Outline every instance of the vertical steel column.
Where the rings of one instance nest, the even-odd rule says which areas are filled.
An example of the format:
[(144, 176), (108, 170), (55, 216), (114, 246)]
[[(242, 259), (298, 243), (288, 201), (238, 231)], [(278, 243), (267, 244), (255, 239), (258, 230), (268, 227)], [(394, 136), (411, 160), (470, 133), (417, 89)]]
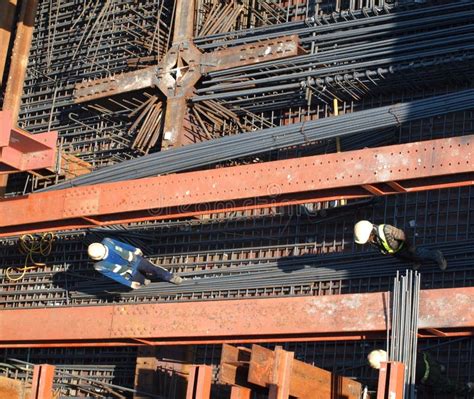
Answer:
[[(3, 110), (12, 110), (13, 122), (15, 126), (18, 118), (23, 88), (31, 45), (38, 0), (23, 0), (19, 17), (10, 66), (3, 105)], [(0, 176), (0, 198), (4, 195), (8, 181), (8, 176)], [(0, 69), (3, 73), (2, 63), (0, 58)], [(4, 45), (8, 48), (8, 43), (4, 43)], [(6, 15), (11, 11), (7, 9)], [(3, 43), (3, 37), (0, 37), (2, 40), (0, 43)]]
[(275, 352), (275, 359), (272, 377), (272, 383), (269, 388), (269, 392), (268, 399), (288, 399), (290, 395), (290, 383), (294, 356), (294, 352), (289, 352), (282, 349), (282, 347), (276, 347)]
[(38, 0), (25, 0), (22, 3), (12, 55), (11, 64), (7, 81), (4, 101), (3, 105), (3, 109), (12, 111), (13, 122), (15, 126), (18, 118), (24, 84), (33, 34), (36, 13), (38, 4)]
[(34, 367), (32, 387), (30, 397), (30, 399), (53, 399), (53, 382), (55, 370), (55, 366), (46, 364), (36, 365)]
[(12, 31), (14, 30), (14, 21), (15, 13), (17, 5), (17, 0), (0, 0), (0, 67), (0, 86), (2, 88), (3, 76), (5, 69), (6, 63)]
[(191, 368), (188, 380), (188, 386), (186, 395), (186, 399), (210, 399), (210, 395), (212, 379), (212, 367), (205, 365), (195, 365), (191, 367)]
[[(187, 382), (192, 362), (193, 353), (192, 346), (165, 346), (161, 347), (153, 346), (144, 346), (138, 348), (135, 374), (134, 389), (140, 392), (144, 392), (157, 395), (163, 394), (183, 398), (187, 390)], [(160, 378), (159, 373), (169, 372), (173, 375), (172, 390), (165, 393), (160, 391)], [(135, 393), (133, 399), (141, 399), (148, 398), (147, 394)]]
[[(181, 59), (178, 55), (177, 63), (175, 68), (177, 68), (176, 85), (175, 93), (167, 98), (164, 126), (163, 130), (164, 134), (162, 147), (165, 149), (169, 146), (182, 146), (184, 132), (183, 131), (185, 117), (187, 110), (187, 102), (185, 94), (180, 90), (181, 80), (177, 75), (181, 73), (182, 63)], [(179, 48), (183, 47), (188, 48), (193, 37), (194, 25), (194, 20), (195, 0), (178, 0), (176, 6), (176, 14), (173, 37), (173, 47)]]
[(403, 399), (404, 381), (404, 376), (405, 368), (404, 364), (400, 362), (393, 361), (391, 362), (383, 362), (380, 369), (379, 376), (377, 392), (377, 399)]

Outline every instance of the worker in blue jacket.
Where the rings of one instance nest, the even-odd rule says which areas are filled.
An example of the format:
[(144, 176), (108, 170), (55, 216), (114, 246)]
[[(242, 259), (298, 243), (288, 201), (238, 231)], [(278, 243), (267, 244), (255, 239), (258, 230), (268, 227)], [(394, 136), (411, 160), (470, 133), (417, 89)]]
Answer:
[(101, 243), (96, 242), (89, 245), (88, 249), (88, 253), (91, 259), (97, 261), (94, 266), (95, 270), (123, 285), (135, 289), (150, 282), (148, 278), (153, 279), (158, 279), (173, 283), (178, 285), (182, 282), (182, 278), (169, 272), (169, 271), (152, 263), (143, 257), (143, 252), (138, 248), (132, 246), (126, 243), (109, 238), (105, 238)]

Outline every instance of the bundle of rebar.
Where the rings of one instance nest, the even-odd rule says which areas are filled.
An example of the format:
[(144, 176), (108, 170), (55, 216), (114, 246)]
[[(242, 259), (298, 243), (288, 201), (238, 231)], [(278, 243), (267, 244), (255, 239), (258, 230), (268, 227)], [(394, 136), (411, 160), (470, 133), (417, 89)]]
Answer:
[[(83, 394), (104, 397), (110, 397), (123, 398), (132, 394), (139, 394), (156, 399), (163, 399), (160, 395), (133, 389), (128, 387), (122, 386), (103, 380), (103, 376), (96, 375), (107, 370), (110, 374), (110, 368), (113, 372), (113, 366), (103, 367), (96, 367), (86, 366), (78, 367), (74, 365), (59, 365), (55, 367), (55, 373), (53, 381), (53, 388), (56, 393), (67, 393), (73, 389), (79, 394)], [(16, 373), (16, 379), (30, 379), (33, 372), (34, 364), (30, 362), (14, 358), (6, 358), (7, 362), (4, 367), (20, 370), (24, 375)], [(91, 370), (91, 375), (80, 375), (87, 369)]]
[[(275, 62), (233, 68), (229, 70), (212, 72), (192, 100), (196, 102), (211, 99), (227, 99), (230, 104), (252, 110), (261, 103), (269, 103), (277, 98), (295, 99), (306, 88), (310, 89), (316, 97), (349, 97), (357, 99), (381, 84), (395, 86), (434, 83), (446, 80), (448, 72), (453, 79), (453, 71), (462, 71), (464, 81), (473, 76), (470, 72), (474, 58), (474, 47), (471, 43), (474, 36), (474, 7), (472, 3), (461, 2), (433, 7), (426, 7), (420, 10), (380, 15), (313, 27), (289, 26), (288, 33), (299, 34), (301, 44), (308, 50), (309, 54)], [(254, 39), (267, 36), (249, 35)], [(231, 43), (240, 43), (239, 39)]]
[[(276, 295), (311, 295), (318, 283), (328, 283), (336, 281), (350, 281), (383, 278), (394, 276), (398, 270), (412, 266), (392, 258), (383, 258), (379, 253), (368, 252), (356, 254), (309, 255), (284, 259), (257, 261), (248, 260), (247, 264), (231, 267), (228, 262), (215, 262), (213, 269), (201, 270), (198, 264), (195, 271), (180, 273), (185, 279), (179, 287), (165, 282), (156, 282), (135, 291), (128, 290), (108, 281), (92, 281), (79, 283), (70, 292), (73, 303), (78, 305), (96, 302), (95, 296), (123, 301), (153, 301), (188, 300), (197, 299), (202, 300), (225, 299), (224, 292), (231, 297), (266, 297)], [(448, 259), (450, 270), (462, 273), (470, 270), (474, 255), (473, 251), (467, 254), (465, 248), (472, 243), (472, 239), (461, 243), (455, 242), (439, 246)], [(409, 334), (412, 329), (405, 320), (401, 327), (398, 321), (394, 324), (395, 335)], [(428, 273), (435, 269), (436, 265), (424, 264), (421, 271)], [(404, 357), (403, 342), (409, 342), (407, 337), (397, 348)], [(408, 312), (408, 308), (397, 308), (396, 312)], [(401, 316), (397, 314), (393, 319), (400, 320)], [(402, 331), (395, 330), (400, 327)]]
[(69, 187), (132, 179), (165, 174), (214, 164), (218, 162), (263, 153), (269, 151), (336, 137), (341, 137), (363, 132), (367, 133), (391, 127), (398, 126), (409, 121), (431, 117), (462, 110), (474, 108), (474, 90), (470, 89), (416, 101), (386, 106), (333, 117), (262, 130), (258, 132), (240, 134), (216, 139), (162, 152), (152, 154), (98, 170), (91, 173), (45, 189), (46, 191)]
[(398, 271), (394, 283), (392, 299), (392, 310), (390, 334), (390, 338), (388, 342), (388, 348), (389, 360), (396, 361), (403, 363), (405, 367), (404, 374), (404, 399), (415, 399), (415, 379), (417, 356), (418, 322), (419, 308), (419, 302), (421, 275), (415, 271), (407, 270), (405, 276), (400, 276)]

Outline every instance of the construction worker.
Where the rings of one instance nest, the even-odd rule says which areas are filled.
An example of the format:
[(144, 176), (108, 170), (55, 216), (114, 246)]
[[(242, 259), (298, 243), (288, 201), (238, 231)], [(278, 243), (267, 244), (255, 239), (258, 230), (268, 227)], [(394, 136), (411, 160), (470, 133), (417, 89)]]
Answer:
[(155, 265), (143, 257), (143, 253), (140, 249), (119, 241), (110, 238), (106, 238), (100, 243), (93, 243), (88, 246), (88, 253), (91, 259), (97, 261), (94, 266), (95, 270), (112, 279), (119, 283), (135, 289), (143, 285), (147, 285), (150, 281), (147, 277), (151, 279), (158, 279), (173, 283), (178, 285), (182, 282), (182, 278), (169, 272), (165, 269)]
[[(463, 385), (452, 382), (445, 374), (445, 368), (435, 360), (432, 357), (428, 352), (420, 351), (417, 354), (415, 377), (415, 383), (429, 393), (434, 394), (452, 394), (464, 397), (468, 394), (471, 395), (474, 391), (474, 383), (470, 382)], [(381, 362), (387, 362), (387, 353), (383, 350), (378, 349), (370, 352), (367, 358), (371, 367), (375, 369), (380, 369)]]
[(404, 231), (393, 226), (386, 224), (375, 225), (365, 219), (356, 223), (354, 227), (354, 236), (356, 244), (364, 244), (369, 243), (377, 248), (384, 254), (389, 254), (396, 257), (413, 263), (414, 269), (418, 269), (421, 263), (432, 261), (436, 262), (439, 268), (444, 271), (447, 267), (447, 262), (440, 250), (433, 251), (428, 249), (415, 247), (406, 237)]

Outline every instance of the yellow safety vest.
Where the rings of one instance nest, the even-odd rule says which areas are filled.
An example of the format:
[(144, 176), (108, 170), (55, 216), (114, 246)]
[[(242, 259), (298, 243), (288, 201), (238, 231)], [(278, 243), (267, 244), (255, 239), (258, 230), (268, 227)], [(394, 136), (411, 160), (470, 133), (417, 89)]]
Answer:
[(384, 224), (382, 224), (377, 227), (377, 232), (380, 239), (382, 245), (387, 253), (392, 254), (396, 253), (402, 249), (403, 245), (403, 241), (398, 248), (399, 249), (393, 249), (389, 244), (385, 236), (384, 231)]
[(424, 384), (428, 379), (430, 372), (430, 366), (428, 361), (427, 356), (425, 352), (423, 352), (423, 360), (425, 364), (425, 372), (420, 382)]

